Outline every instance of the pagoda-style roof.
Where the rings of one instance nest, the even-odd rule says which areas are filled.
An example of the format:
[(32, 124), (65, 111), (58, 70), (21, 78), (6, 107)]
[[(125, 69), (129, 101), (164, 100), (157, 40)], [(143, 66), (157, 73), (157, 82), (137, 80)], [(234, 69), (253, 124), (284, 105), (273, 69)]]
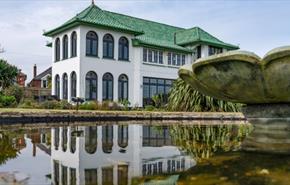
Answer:
[(54, 29), (44, 33), (45, 37), (46, 36), (52, 37), (68, 29), (81, 25), (86, 25), (101, 28), (107, 29), (114, 30), (135, 35), (133, 42), (133, 46), (144, 46), (161, 48), (181, 51), (182, 52), (192, 52), (183, 46), (184, 44), (191, 43), (198, 43), (205, 42), (216, 46), (225, 47), (231, 49), (236, 49), (239, 47), (229, 44), (227, 44), (221, 41), (202, 30), (197, 28), (189, 29), (182, 28), (147, 20), (142, 19), (108, 11), (104, 10), (93, 4), (62, 25)]

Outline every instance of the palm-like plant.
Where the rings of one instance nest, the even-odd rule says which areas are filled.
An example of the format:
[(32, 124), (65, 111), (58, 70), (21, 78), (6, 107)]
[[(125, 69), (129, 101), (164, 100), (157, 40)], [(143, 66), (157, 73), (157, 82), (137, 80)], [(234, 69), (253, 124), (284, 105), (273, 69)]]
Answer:
[(174, 83), (169, 94), (168, 102), (167, 106), (168, 110), (173, 111), (192, 111), (197, 112), (208, 111), (229, 112), (236, 112), (240, 111), (241, 105), (241, 104), (234, 103), (216, 99), (202, 94), (194, 89), (188, 84), (181, 79), (177, 79)]

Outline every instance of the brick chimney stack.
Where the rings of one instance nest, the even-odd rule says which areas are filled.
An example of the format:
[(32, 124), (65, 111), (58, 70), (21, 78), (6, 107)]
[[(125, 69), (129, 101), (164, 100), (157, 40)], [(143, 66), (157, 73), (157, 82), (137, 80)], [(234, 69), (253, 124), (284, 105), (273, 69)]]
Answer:
[(36, 63), (33, 68), (33, 77), (34, 79), (37, 75), (37, 68)]

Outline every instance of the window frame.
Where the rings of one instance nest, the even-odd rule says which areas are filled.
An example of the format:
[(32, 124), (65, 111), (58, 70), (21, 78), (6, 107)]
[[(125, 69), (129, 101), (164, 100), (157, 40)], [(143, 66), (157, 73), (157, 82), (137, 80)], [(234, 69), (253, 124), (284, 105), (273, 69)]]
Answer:
[[(123, 36), (124, 37), (120, 37), (118, 44), (118, 60), (129, 61), (129, 42), (127, 38)], [(125, 57), (126, 55), (127, 57), (127, 58)], [(127, 51), (126, 49), (127, 47)]]
[[(89, 31), (88, 33), (87, 31), (86, 38), (86, 56), (94, 57), (98, 57), (98, 49), (99, 41), (97, 33), (93, 31)], [(95, 43), (96, 45), (96, 51), (95, 55), (93, 52), (94, 46)], [(88, 37), (91, 36), (88, 34), (92, 34), (90, 35), (93, 36), (94, 35), (95, 37)], [(89, 41), (89, 45), (88, 47), (88, 43)], [(88, 48), (89, 46), (89, 50), (88, 52)]]
[(77, 33), (74, 31), (71, 35), (71, 58), (76, 57), (77, 57)]
[[(108, 33), (104, 35), (103, 40), (103, 58), (108, 59), (114, 59), (114, 37), (110, 34)], [(110, 55), (110, 46), (113, 48), (111, 48), (112, 50), (112, 56), (108, 56)], [(111, 39), (108, 39), (109, 38)]]

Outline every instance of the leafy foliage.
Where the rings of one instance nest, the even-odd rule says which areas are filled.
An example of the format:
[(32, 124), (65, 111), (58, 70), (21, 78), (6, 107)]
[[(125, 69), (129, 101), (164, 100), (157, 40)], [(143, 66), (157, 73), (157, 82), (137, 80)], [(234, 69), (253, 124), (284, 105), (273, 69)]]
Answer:
[(13, 148), (13, 143), (11, 138), (3, 132), (0, 131), (0, 165), (4, 164), (10, 159), (16, 158), (18, 155), (18, 151), (14, 146)]
[(15, 80), (18, 73), (18, 70), (16, 66), (10, 65), (7, 61), (0, 59), (0, 87), (2, 87), (4, 89), (12, 84)]
[(24, 93), (23, 88), (22, 88), (17, 85), (13, 85), (8, 87), (4, 90), (4, 95), (8, 96), (12, 96), (15, 97), (17, 103), (18, 103), (22, 100)]
[(188, 84), (181, 79), (177, 79), (174, 83), (169, 95), (167, 108), (171, 111), (196, 111), (194, 112), (210, 111), (215, 112), (213, 111), (223, 112), (221, 111), (228, 112), (236, 112), (240, 111), (241, 105), (242, 104), (238, 104), (221, 100), (216, 99), (202, 94), (194, 89)]
[(16, 100), (14, 96), (6, 96), (0, 95), (0, 107), (15, 107), (17, 104)]

